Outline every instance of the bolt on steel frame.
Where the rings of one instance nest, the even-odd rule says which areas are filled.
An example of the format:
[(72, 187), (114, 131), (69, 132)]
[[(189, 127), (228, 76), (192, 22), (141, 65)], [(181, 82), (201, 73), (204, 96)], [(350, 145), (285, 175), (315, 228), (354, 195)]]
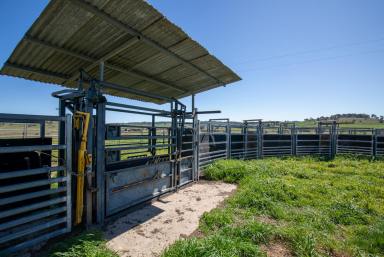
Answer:
[[(85, 71), (80, 71), (78, 90), (64, 90), (53, 93), (53, 96), (59, 98), (60, 114), (64, 115), (67, 109), (74, 114), (81, 112), (90, 114), (87, 144), (87, 152), (91, 157), (89, 168), (85, 175), (85, 222), (88, 226), (94, 223), (102, 224), (105, 219), (131, 206), (148, 200), (174, 190), (190, 182), (198, 180), (198, 161), (197, 150), (199, 143), (197, 132), (198, 114), (217, 113), (219, 111), (198, 112), (194, 105), (194, 94), (192, 98), (192, 112), (187, 112), (185, 105), (175, 99), (141, 91), (136, 89), (130, 89), (111, 83), (103, 81), (103, 63), (100, 63), (100, 79), (91, 78)], [(107, 101), (102, 93), (104, 87), (119, 90), (124, 90), (132, 94), (164, 100), (170, 104), (170, 111), (117, 103)], [(151, 121), (149, 126), (139, 126), (127, 123), (117, 124), (106, 124), (106, 114), (112, 112), (126, 113), (132, 115), (150, 116)], [(73, 143), (73, 151), (77, 152), (80, 144), (81, 132), (74, 130)], [(170, 120), (169, 127), (156, 126), (156, 117), (166, 118)], [(147, 131), (145, 135), (131, 134), (135, 130)], [(72, 165), (76, 165), (79, 160), (74, 156)], [(113, 141), (121, 142), (115, 145)], [(75, 186), (71, 187), (75, 192)], [(162, 135), (158, 134), (162, 130)], [(158, 143), (162, 140), (162, 144)]]

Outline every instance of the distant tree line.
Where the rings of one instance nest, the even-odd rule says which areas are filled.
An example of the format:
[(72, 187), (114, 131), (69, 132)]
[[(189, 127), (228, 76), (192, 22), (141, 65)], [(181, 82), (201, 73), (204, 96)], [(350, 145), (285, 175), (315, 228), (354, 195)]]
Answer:
[(376, 121), (382, 123), (384, 123), (384, 116), (382, 115), (378, 116), (380, 115), (370, 114), (372, 115), (361, 113), (349, 113), (345, 114), (336, 114), (329, 116), (323, 116), (316, 118), (308, 118), (304, 120), (307, 121), (318, 121), (337, 120), (335, 121), (345, 120), (354, 121), (359, 120)]

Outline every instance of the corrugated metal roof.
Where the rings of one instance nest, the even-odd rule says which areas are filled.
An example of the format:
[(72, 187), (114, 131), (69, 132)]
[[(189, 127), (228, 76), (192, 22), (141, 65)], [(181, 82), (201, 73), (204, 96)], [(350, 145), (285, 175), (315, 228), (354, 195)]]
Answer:
[[(168, 97), (179, 98), (241, 80), (237, 75), (179, 28), (172, 23), (145, 1), (139, 0), (52, 0), (27, 32), (1, 70), (1, 74), (13, 76), (42, 82), (58, 84), (68, 87), (77, 87), (76, 80), (80, 69), (85, 69), (92, 77), (98, 77), (98, 64), (101, 60), (105, 60), (105, 71), (104, 80), (127, 87)], [(153, 102), (162, 103), (162, 100), (154, 99), (105, 88), (105, 93), (118, 96)]]

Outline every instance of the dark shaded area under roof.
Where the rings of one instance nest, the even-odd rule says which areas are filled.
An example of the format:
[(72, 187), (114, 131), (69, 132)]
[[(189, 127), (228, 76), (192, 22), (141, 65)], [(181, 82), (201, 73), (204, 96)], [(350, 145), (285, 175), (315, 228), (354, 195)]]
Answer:
[[(125, 87), (172, 98), (180, 98), (238, 81), (240, 77), (211, 54), (207, 50), (172, 23), (145, 1), (139, 0), (52, 0), (19, 43), (1, 70), (1, 74), (24, 78), (30, 80), (57, 84), (76, 89), (80, 69), (83, 69), (93, 77), (98, 78), (99, 64), (102, 60), (105, 64), (104, 80)], [(104, 92), (111, 95), (145, 101), (160, 103), (164, 101), (106, 88)]]

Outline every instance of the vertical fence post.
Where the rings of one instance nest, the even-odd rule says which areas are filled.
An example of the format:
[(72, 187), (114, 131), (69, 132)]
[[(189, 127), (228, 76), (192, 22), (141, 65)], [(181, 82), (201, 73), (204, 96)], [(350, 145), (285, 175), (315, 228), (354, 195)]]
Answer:
[(150, 134), (150, 151), (152, 156), (155, 156), (156, 154), (157, 149), (156, 148), (157, 141), (156, 138), (157, 133), (156, 128), (156, 116), (154, 115), (152, 115), (151, 125)]
[[(60, 121), (58, 125), (59, 125), (59, 144), (65, 144), (66, 142), (66, 123), (62, 121)], [(62, 117), (65, 117), (66, 113), (66, 110), (65, 101), (61, 99), (59, 101), (59, 111), (58, 115)], [(65, 159), (65, 155), (64, 150), (59, 150), (59, 165), (66, 165), (60, 161)]]
[(258, 132), (259, 136), (259, 158), (263, 158), (263, 133), (264, 135), (263, 127), (261, 121), (259, 121), (259, 134)]
[(297, 142), (296, 133), (296, 125), (294, 124), (292, 128), (291, 126), (291, 139), (292, 143), (291, 148), (291, 154), (295, 156), (296, 156), (297, 152), (296, 147)]
[(71, 232), (72, 226), (72, 194), (71, 196), (72, 190), (72, 185), (71, 181), (72, 173), (72, 115), (68, 114), (64, 117), (66, 117), (65, 126), (65, 143), (66, 147), (65, 158), (66, 180), (67, 200), (67, 215), (67, 232)]
[(228, 154), (227, 152), (228, 159), (231, 159), (232, 145), (232, 138), (231, 136), (232, 132), (232, 128), (229, 122), (228, 123)]
[(101, 225), (104, 221), (105, 215), (105, 160), (105, 139), (106, 135), (105, 124), (105, 103), (98, 103), (97, 108), (96, 143), (96, 184), (97, 188), (96, 199), (96, 211), (97, 223)]
[(226, 127), (226, 159), (229, 159), (230, 157), (230, 125), (228, 120)]
[(243, 140), (244, 138), (243, 142), (244, 146), (243, 144), (243, 158), (244, 160), (247, 159), (248, 155), (248, 123), (245, 121), (243, 124)]
[(41, 138), (45, 138), (46, 137), (45, 132), (46, 134), (45, 125), (45, 121), (41, 121), (40, 124), (40, 136)]
[[(196, 156), (197, 172), (197, 180), (199, 180), (200, 176), (200, 120), (196, 119), (197, 121), (197, 139)], [(197, 112), (197, 109), (196, 110)]]
[(373, 158), (376, 158), (377, 156), (377, 129), (372, 129), (372, 154)]
[(332, 159), (335, 158), (335, 157), (337, 153), (337, 148), (338, 134), (336, 121), (332, 123), (331, 132), (332, 130), (331, 135), (331, 156), (330, 156)]

